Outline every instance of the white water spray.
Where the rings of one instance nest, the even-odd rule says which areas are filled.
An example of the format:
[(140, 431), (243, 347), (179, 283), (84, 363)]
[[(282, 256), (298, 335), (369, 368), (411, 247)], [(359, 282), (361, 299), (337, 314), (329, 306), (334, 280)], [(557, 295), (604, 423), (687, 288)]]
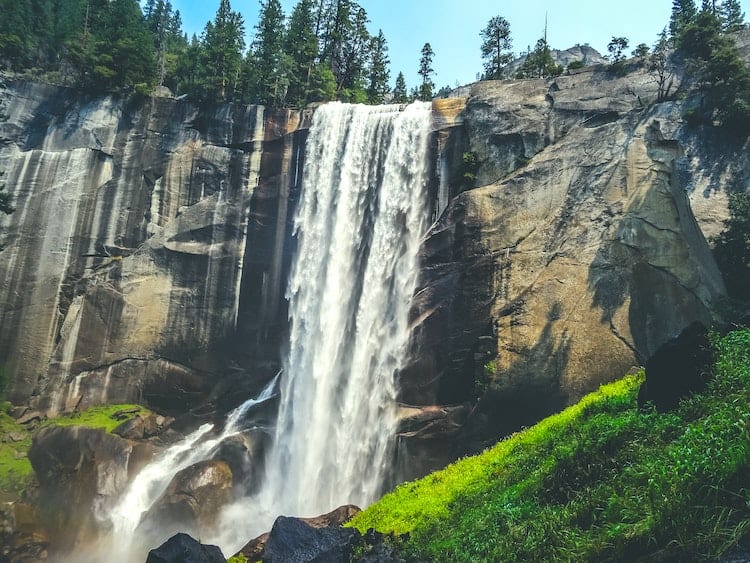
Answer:
[(113, 552), (122, 556), (133, 552), (134, 545), (137, 545), (136, 530), (143, 517), (167, 489), (173, 477), (180, 471), (198, 462), (209, 458), (215, 448), (226, 439), (243, 431), (243, 420), (252, 408), (269, 400), (275, 395), (279, 374), (262, 391), (258, 396), (245, 402), (229, 414), (222, 433), (211, 434), (215, 427), (210, 424), (205, 424), (179, 442), (169, 447), (141, 471), (135, 477), (117, 503), (106, 516), (112, 528), (111, 539)]

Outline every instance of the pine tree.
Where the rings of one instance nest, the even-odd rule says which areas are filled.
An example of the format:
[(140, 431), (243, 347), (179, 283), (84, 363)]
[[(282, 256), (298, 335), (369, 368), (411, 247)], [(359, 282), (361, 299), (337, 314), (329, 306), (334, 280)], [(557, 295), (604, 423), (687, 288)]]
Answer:
[(255, 78), (249, 93), (250, 100), (256, 103), (279, 106), (286, 95), (286, 67), (288, 63), (284, 53), (284, 15), (279, 0), (261, 0), (261, 6), (259, 20), (256, 26), (256, 33), (251, 47)]
[(745, 15), (742, 11), (739, 0), (724, 0), (721, 4), (719, 11), (722, 27), (725, 32), (732, 32), (745, 28), (744, 19)]
[(289, 84), (286, 96), (287, 102), (297, 107), (301, 107), (307, 102), (311, 76), (318, 53), (318, 41), (315, 31), (315, 21), (313, 0), (300, 0), (293, 10), (289, 21), (284, 40), (284, 50), (289, 62)]
[(239, 13), (232, 10), (229, 0), (221, 0), (214, 20), (206, 25), (203, 35), (203, 67), (206, 73), (205, 96), (212, 101), (219, 101), (231, 99), (234, 94), (234, 89), (238, 80), (242, 61), (242, 52), (244, 48), (244, 20)]
[(206, 82), (206, 73), (203, 68), (203, 63), (206, 59), (203, 45), (194, 33), (190, 42), (177, 56), (175, 72), (176, 85), (175, 89), (178, 94), (186, 94), (196, 99), (204, 99), (206, 96), (205, 92)]
[(669, 27), (671, 37), (676, 37), (680, 35), (685, 26), (692, 22), (697, 14), (697, 10), (695, 5), (694, 0), (673, 0), (673, 4)]
[(526, 58), (516, 74), (516, 78), (546, 78), (560, 74), (563, 70), (561, 66), (556, 64), (545, 36), (538, 40), (534, 49), (527, 53)]
[(346, 27), (342, 45), (337, 87), (340, 96), (342, 100), (362, 103), (366, 101), (367, 67), (371, 38), (366, 26), (369, 21), (365, 10), (356, 3), (351, 3), (349, 23)]
[(367, 99), (370, 104), (379, 104), (383, 103), (390, 89), (388, 84), (390, 76), (388, 65), (390, 61), (388, 57), (388, 48), (386, 39), (381, 29), (379, 31), (378, 36), (373, 38), (370, 46), (371, 57), (369, 71), (369, 82), (367, 90)]
[(0, 20), (0, 55), (10, 62), (12, 70), (20, 70), (26, 67), (31, 61), (30, 53), (33, 49), (32, 36), (30, 26), (32, 19), (32, 8), (30, 0), (0, 0), (0, 12), (2, 16)]
[(484, 67), (485, 71), (484, 78), (489, 80), (496, 79), (500, 79), (503, 75), (503, 69), (512, 59), (512, 54), (510, 51), (512, 44), (510, 36), (510, 24), (506, 19), (500, 16), (491, 18), (484, 30), (480, 34), (483, 40), (481, 47), (482, 58), (485, 59)]
[(422, 47), (419, 70), (418, 73), (423, 80), (419, 89), (418, 98), (423, 101), (430, 101), (433, 96), (434, 84), (431, 77), (434, 73), (434, 69), (432, 67), (432, 61), (434, 56), (434, 52), (429, 42)]
[(402, 104), (409, 102), (409, 98), (406, 85), (404, 76), (402, 72), (399, 72), (396, 79), (394, 88), (392, 94), (393, 98), (392, 102)]

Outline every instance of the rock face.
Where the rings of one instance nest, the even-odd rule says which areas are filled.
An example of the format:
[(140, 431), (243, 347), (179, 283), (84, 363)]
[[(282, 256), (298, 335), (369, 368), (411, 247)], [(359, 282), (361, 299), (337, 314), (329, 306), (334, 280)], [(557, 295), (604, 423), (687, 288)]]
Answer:
[(229, 358), (226, 352), (235, 337), (249, 330), (241, 321), (240, 311), (252, 310), (252, 322), (264, 326), (257, 340), (273, 339), (272, 331), (279, 323), (288, 200), (300, 146), (293, 133), (302, 115), (286, 112), (267, 114), (261, 106), (203, 108), (158, 97), (139, 103), (113, 97), (89, 99), (72, 90), (17, 82), (8, 89), (8, 121), (0, 126), (0, 168), (17, 212), (0, 218), (0, 304), (0, 362), (11, 376), (10, 399), (19, 402), (32, 400), (42, 409), (51, 413), (106, 402), (145, 402), (164, 412), (182, 412), (204, 400)]
[(706, 327), (701, 323), (696, 321), (682, 331), (679, 335), (663, 344), (646, 362), (646, 380), (639, 391), (638, 400), (639, 407), (643, 407), (647, 402), (653, 403), (658, 411), (665, 412), (676, 408), (679, 404), (680, 399), (704, 390), (706, 385), (712, 364), (714, 359)]
[(726, 188), (749, 185), (748, 140), (736, 143), (711, 130), (691, 130), (681, 121), (682, 105), (677, 102), (657, 103), (653, 80), (640, 70), (618, 79), (602, 71), (591, 70), (551, 81), (495, 81), (475, 84), (462, 115), (466, 150), (478, 163), (468, 190), (454, 182), (449, 191), (456, 195), (430, 231), (423, 246), (421, 282), (412, 311), (413, 324), (412, 363), (401, 372), (403, 401), (410, 405), (469, 406), (470, 414), (460, 428), (450, 425), (453, 440), (422, 441), (418, 419), (399, 436), (402, 448), (422, 451), (421, 460), (430, 466), (410, 469), (421, 474), (438, 466), (437, 462), (486, 446), (505, 434), (562, 408), (605, 381), (615, 379), (651, 356), (665, 341), (695, 320), (709, 325), (726, 291), (705, 238), (717, 233), (726, 214)]
[[(727, 191), (750, 184), (750, 147), (721, 137), (711, 128), (690, 129), (680, 120), (685, 101), (656, 103), (656, 82), (641, 69), (616, 79), (600, 69), (589, 69), (549, 81), (494, 81), (474, 84), (467, 98), (434, 102), (432, 225), (423, 242), (421, 282), (412, 307), (411, 361), (400, 373), (404, 419), (399, 435), (400, 466), (413, 478), (565, 406), (603, 382), (615, 379), (653, 354), (662, 343), (695, 320), (710, 324), (726, 292), (706, 240), (720, 231), (727, 214)], [(258, 390), (277, 370), (286, 328), (285, 286), (294, 245), (291, 224), (304, 164), (304, 144), (312, 112), (267, 111), (256, 106), (198, 106), (161, 97), (138, 102), (115, 98), (87, 99), (68, 89), (17, 82), (8, 88), (8, 122), (0, 124), (0, 168), (17, 212), (0, 218), (0, 363), (11, 378), (10, 398), (46, 414), (107, 402), (139, 402), (174, 416), (201, 405), (201, 413), (221, 414), (249, 395), (234, 384)]]

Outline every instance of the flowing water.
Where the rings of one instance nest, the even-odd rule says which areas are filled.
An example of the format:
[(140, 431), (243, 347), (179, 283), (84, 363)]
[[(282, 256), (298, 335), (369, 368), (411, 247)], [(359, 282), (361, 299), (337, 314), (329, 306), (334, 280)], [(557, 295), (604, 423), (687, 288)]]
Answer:
[(408, 313), (417, 278), (419, 245), (426, 226), (427, 149), (431, 120), (430, 104), (416, 103), (399, 112), (399, 106), (356, 106), (334, 103), (317, 109), (308, 141), (302, 192), (295, 222), (298, 248), (288, 288), (290, 330), (275, 443), (269, 459), (267, 491), (275, 506), (286, 513), (307, 516), (323, 513), (348, 502), (365, 506), (377, 498), (388, 470), (396, 419), (396, 388), (394, 377), (403, 360), (408, 339)]
[[(240, 501), (225, 512), (219, 538), (207, 538), (230, 554), (260, 532), (268, 530), (277, 514), (308, 516), (325, 513), (343, 504), (368, 505), (380, 495), (390, 467), (396, 426), (396, 373), (403, 362), (409, 335), (408, 312), (417, 281), (419, 244), (427, 225), (428, 140), (431, 126), (431, 104), (418, 103), (407, 106), (367, 106), (332, 103), (317, 108), (307, 142), (303, 183), (294, 226), (297, 246), (288, 288), (290, 332), (280, 387), (281, 397), (274, 441), (266, 462), (265, 478), (254, 498)], [(169, 450), (138, 475), (114, 511), (112, 521), (117, 537), (130, 542), (143, 512), (163, 493), (174, 473), (204, 458), (237, 425), (253, 402), (249, 401), (232, 414), (221, 437), (212, 435), (210, 427), (202, 427)]]

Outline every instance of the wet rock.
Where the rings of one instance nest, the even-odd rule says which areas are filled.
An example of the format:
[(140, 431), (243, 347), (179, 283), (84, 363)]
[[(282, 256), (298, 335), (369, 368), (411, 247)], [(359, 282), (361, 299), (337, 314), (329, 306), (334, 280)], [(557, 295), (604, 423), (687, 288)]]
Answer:
[(681, 399), (703, 390), (708, 380), (713, 362), (713, 354), (706, 327), (701, 323), (696, 321), (688, 326), (676, 337), (663, 344), (646, 363), (646, 379), (639, 390), (638, 399), (639, 407), (643, 407), (648, 403), (653, 403), (658, 411), (665, 412), (677, 408)]
[(178, 531), (184, 531), (200, 538), (215, 530), (221, 509), (232, 500), (233, 475), (227, 463), (219, 461), (204, 461), (195, 464), (177, 473), (162, 496), (156, 502), (143, 519), (139, 527), (139, 533), (156, 541)]
[(146, 563), (227, 563), (221, 551), (217, 546), (209, 545), (204, 545), (188, 535), (183, 533), (178, 533), (172, 537), (159, 547), (150, 551), (147, 558)]
[(230, 467), (236, 486), (241, 487), (240, 494), (250, 494), (256, 489), (262, 476), (263, 468), (263, 452), (268, 442), (268, 436), (264, 431), (256, 430), (254, 431), (246, 431), (227, 438), (220, 443), (211, 455), (212, 460), (223, 461)]
[[(320, 516), (308, 518), (300, 518), (296, 519), (315, 529), (330, 527), (337, 527), (347, 522), (362, 510), (354, 505), (344, 505), (326, 514)], [(250, 541), (240, 552), (242, 554), (252, 561), (260, 559), (262, 555), (270, 533), (267, 532)]]
[(281, 516), (277, 518), (269, 535), (263, 554), (263, 563), (310, 563), (314, 562), (341, 563), (348, 563), (360, 536), (356, 530), (344, 528), (314, 528), (300, 519)]
[(103, 518), (127, 484), (129, 459), (132, 449), (131, 444), (121, 438), (96, 429), (75, 426), (65, 427), (50, 426), (42, 429), (34, 438), (28, 456), (39, 483), (39, 497), (37, 501), (40, 511), (41, 522), (45, 525), (56, 550), (68, 552), (92, 537), (98, 529), (98, 518)]
[(12, 563), (25, 563), (35, 561), (44, 561), (47, 557), (47, 550), (49, 543), (44, 532), (40, 528), (37, 516), (34, 508), (20, 501), (0, 502), (0, 561)]
[(165, 417), (159, 416), (152, 413), (148, 415), (138, 415), (124, 422), (119, 426), (113, 430), (113, 434), (118, 435), (126, 439), (135, 440), (147, 439), (157, 435), (163, 430), (166, 421)]

